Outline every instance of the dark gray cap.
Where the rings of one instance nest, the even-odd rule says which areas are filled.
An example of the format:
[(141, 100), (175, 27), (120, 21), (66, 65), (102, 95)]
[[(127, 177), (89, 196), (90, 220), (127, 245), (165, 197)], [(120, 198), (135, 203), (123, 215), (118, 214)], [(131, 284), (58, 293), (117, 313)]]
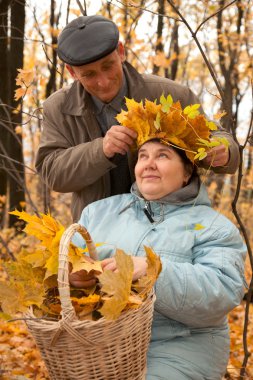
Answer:
[(91, 16), (81, 16), (69, 23), (62, 31), (58, 39), (58, 46), (57, 50), (59, 58), (64, 62), (70, 65), (79, 66), (93, 62), (113, 52), (117, 47), (119, 39), (119, 32), (115, 23), (105, 17), (97, 15)]

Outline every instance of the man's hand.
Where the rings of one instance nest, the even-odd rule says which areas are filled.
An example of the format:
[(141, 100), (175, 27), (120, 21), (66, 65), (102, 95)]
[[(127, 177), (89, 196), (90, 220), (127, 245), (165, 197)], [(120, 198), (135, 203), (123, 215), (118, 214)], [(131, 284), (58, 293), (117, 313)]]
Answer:
[[(135, 281), (140, 278), (146, 275), (147, 265), (146, 257), (141, 257), (131, 256), (134, 266), (133, 281)], [(117, 268), (116, 261), (114, 257), (110, 257), (112, 258), (104, 259), (101, 263), (102, 267), (104, 271), (106, 270), (117, 271)]]
[(207, 154), (207, 156), (203, 159), (203, 163), (207, 166), (218, 167), (227, 165), (229, 160), (229, 151), (224, 145), (220, 145), (216, 147), (213, 147)]
[(136, 132), (126, 127), (118, 125), (113, 125), (107, 132), (103, 140), (103, 149), (104, 153), (107, 158), (111, 158), (117, 153), (119, 153), (123, 155), (127, 153), (134, 140), (137, 136)]

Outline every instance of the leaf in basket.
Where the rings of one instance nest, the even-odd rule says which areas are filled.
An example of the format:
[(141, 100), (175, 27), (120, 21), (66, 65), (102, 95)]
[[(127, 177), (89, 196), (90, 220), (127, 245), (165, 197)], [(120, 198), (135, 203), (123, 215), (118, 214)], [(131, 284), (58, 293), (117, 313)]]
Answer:
[(148, 266), (147, 269), (147, 274), (139, 279), (138, 281), (133, 284), (133, 288), (135, 289), (145, 298), (154, 285), (162, 269), (162, 266), (160, 258), (158, 255), (156, 255), (152, 248), (145, 246), (144, 247), (146, 253)]
[(137, 295), (133, 294), (129, 296), (128, 303), (132, 304), (136, 304), (139, 305), (142, 303), (142, 299)]
[(92, 262), (88, 261), (86, 256), (84, 254), (83, 257), (81, 257), (77, 256), (75, 260), (73, 260), (72, 264), (73, 266), (72, 273), (79, 272), (80, 270), (84, 270), (88, 273), (93, 270), (96, 272), (98, 272), (98, 274), (103, 272), (102, 266), (101, 265), (101, 261), (96, 261)]
[(45, 290), (46, 290), (58, 287), (57, 275), (56, 274), (51, 276), (50, 276), (45, 279), (44, 280), (44, 284)]
[(148, 266), (147, 271), (147, 276), (152, 278), (154, 283), (157, 279), (162, 269), (162, 266), (161, 261), (159, 256), (155, 254), (154, 250), (150, 247), (144, 246), (145, 251), (146, 253)]
[(124, 310), (134, 309), (138, 309), (143, 302), (142, 296), (141, 298), (140, 296), (136, 294), (133, 294), (129, 296), (128, 302)]
[(94, 295), (90, 295), (87, 297), (80, 297), (82, 298), (71, 297), (72, 304), (79, 319), (82, 320), (87, 319), (92, 320), (92, 312), (97, 309), (98, 304), (101, 300), (101, 296), (97, 294), (92, 294)]
[(128, 302), (131, 290), (131, 288), (133, 273), (134, 268), (132, 258), (121, 250), (117, 250), (116, 253), (115, 258), (117, 266), (117, 272), (113, 272), (109, 270), (104, 271), (99, 277), (99, 280), (102, 285), (101, 291), (112, 297), (108, 298), (107, 296), (102, 307), (99, 311), (106, 319), (113, 320), (117, 319), (122, 311), (124, 309)]

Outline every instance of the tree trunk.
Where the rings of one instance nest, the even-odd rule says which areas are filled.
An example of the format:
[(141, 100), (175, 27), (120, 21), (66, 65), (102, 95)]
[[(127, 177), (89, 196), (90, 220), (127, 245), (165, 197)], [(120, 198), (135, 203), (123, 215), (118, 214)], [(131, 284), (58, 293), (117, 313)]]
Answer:
[[(155, 49), (156, 55), (158, 52), (162, 52), (164, 48), (162, 41), (162, 37), (163, 29), (164, 25), (163, 16), (165, 12), (165, 1), (163, 0), (159, 0), (158, 3), (158, 9), (159, 17), (158, 15), (157, 34), (157, 40)], [(153, 73), (154, 75), (158, 74), (159, 70), (159, 66), (155, 65), (154, 65), (153, 69)]]
[[(11, 41), (9, 59), (10, 81), (10, 103), (12, 107), (16, 107), (20, 104), (14, 100), (14, 93), (16, 85), (15, 83), (15, 79), (17, 75), (17, 69), (23, 67), (24, 36), (25, 20), (25, 0), (21, 0), (11, 3)], [(17, 140), (9, 133), (8, 146), (9, 156), (20, 164), (14, 163), (15, 167), (15, 172), (13, 172), (15, 178), (8, 176), (9, 198), (9, 207), (11, 211), (15, 209), (22, 210), (20, 203), (25, 201), (25, 193), (24, 189), (25, 179), (23, 152), (22, 143), (22, 139), (19, 134)], [(23, 123), (22, 122), (22, 102), (21, 104), (21, 108), (18, 114), (12, 114), (13, 127), (14, 133), (16, 125)], [(17, 219), (13, 216), (10, 216), (9, 225), (13, 226)]]
[[(0, 71), (2, 75), (0, 91), (1, 104), (0, 115), (1, 138), (0, 145), (1, 162), (0, 171), (0, 195), (6, 195), (8, 207), (11, 211), (16, 208), (21, 210), (20, 202), (25, 200), (24, 185), (25, 178), (23, 167), (23, 160), (22, 141), (21, 137), (17, 135), (13, 136), (16, 126), (22, 123), (22, 108), (17, 115), (12, 112), (12, 107), (17, 107), (18, 103), (14, 101), (15, 79), (17, 75), (17, 68), (23, 68), (23, 62), (24, 33), (25, 17), (25, 0), (14, 1), (16, 2), (6, 1), (0, 2), (0, 15), (1, 20), (0, 37), (0, 48), (1, 54), (0, 67)], [(0, 222), (2, 228), (8, 218), (6, 213), (7, 207), (0, 208)], [(11, 226), (16, 222), (16, 218), (10, 216), (8, 225)]]
[[(7, 126), (6, 122), (8, 110), (4, 104), (6, 105), (9, 99), (8, 90), (9, 89), (8, 82), (9, 84), (8, 67), (7, 59), (8, 53), (8, 35), (7, 31), (8, 19), (8, 13), (9, 1), (0, 1), (0, 49), (1, 53), (0, 66), (1, 79), (0, 90), (0, 134), (1, 138), (0, 143), (0, 154), (4, 155), (3, 151), (2, 146), (6, 147), (7, 141), (7, 137), (8, 133), (6, 128)], [(6, 205), (5, 200), (4, 200), (7, 194), (7, 173), (5, 169), (6, 164), (6, 160), (2, 157), (0, 157), (0, 194), (1, 198), (0, 203), (0, 228), (2, 228), (4, 224), (5, 209)]]

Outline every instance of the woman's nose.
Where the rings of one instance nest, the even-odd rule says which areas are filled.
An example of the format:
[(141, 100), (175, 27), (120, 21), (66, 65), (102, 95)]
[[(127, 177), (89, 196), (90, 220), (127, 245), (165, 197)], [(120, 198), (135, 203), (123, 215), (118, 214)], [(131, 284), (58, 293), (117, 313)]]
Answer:
[(151, 156), (145, 163), (145, 170), (151, 169), (155, 169), (156, 167), (156, 163), (155, 158), (154, 160)]

